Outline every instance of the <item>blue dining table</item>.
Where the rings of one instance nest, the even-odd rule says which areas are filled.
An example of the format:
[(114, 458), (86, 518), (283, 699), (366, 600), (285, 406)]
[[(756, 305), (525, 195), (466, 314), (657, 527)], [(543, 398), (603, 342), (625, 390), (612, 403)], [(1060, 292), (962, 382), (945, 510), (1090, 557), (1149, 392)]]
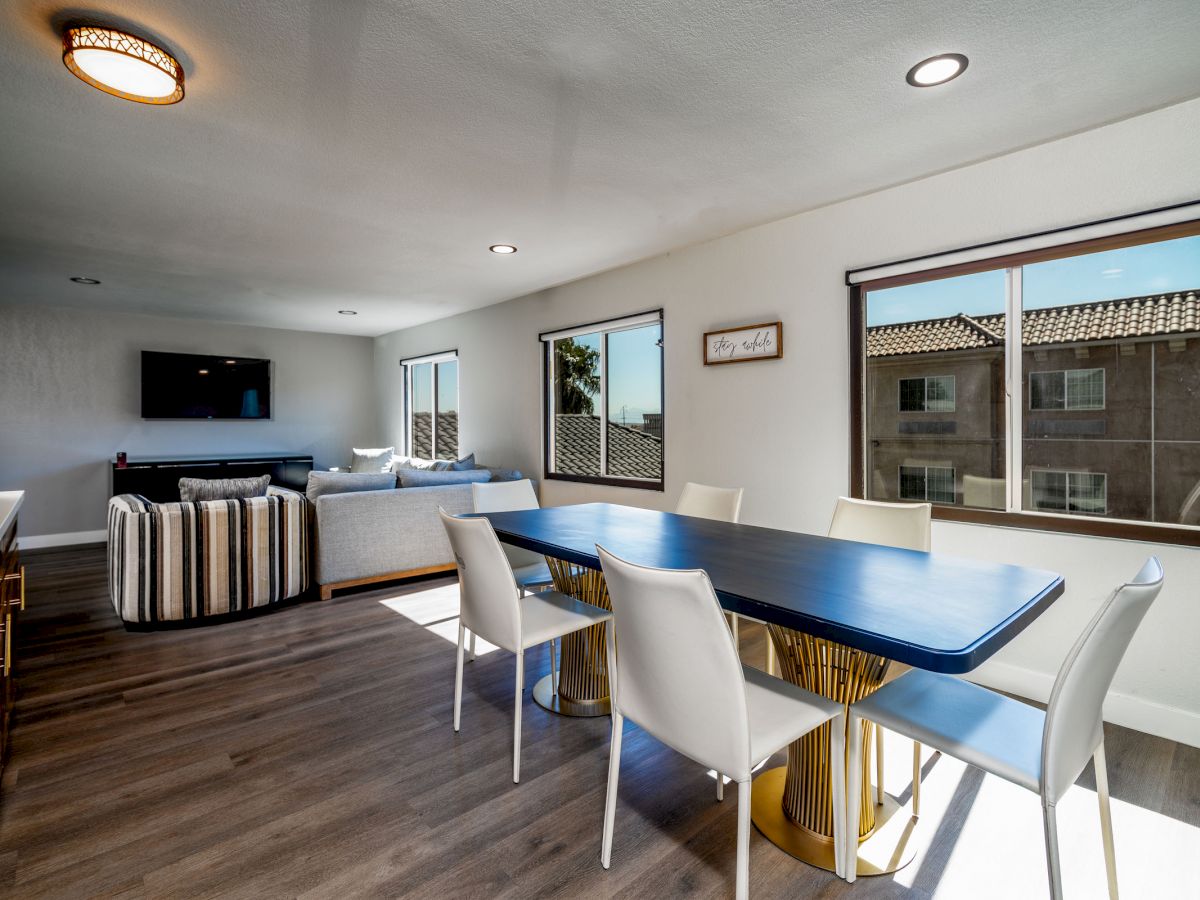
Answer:
[[(673, 514), (606, 503), (585, 504), (486, 514), (500, 541), (545, 555), (558, 589), (602, 606), (609, 606), (596, 546), (637, 564), (665, 568), (706, 570), (724, 610), (766, 624), (784, 678), (849, 705), (882, 685), (891, 662), (956, 675), (971, 672), (1031, 624), (1065, 590), (1062, 576), (1048, 571)], [(828, 724), (790, 746), (787, 766), (760, 773), (753, 786), (753, 818), (762, 833), (793, 855), (832, 871), (832, 797), (828, 789)], [(562, 713), (608, 711), (603, 625), (564, 640), (559, 685), (540, 684), (534, 695), (543, 705)], [(899, 807), (893, 797), (878, 805), (873, 791), (864, 791), (859, 818), (861, 874), (893, 871), (913, 856), (908, 841), (914, 823), (895, 817)], [(865, 723), (860, 738), (870, 747), (873, 725)], [(863, 753), (864, 777), (870, 781), (870, 753)]]

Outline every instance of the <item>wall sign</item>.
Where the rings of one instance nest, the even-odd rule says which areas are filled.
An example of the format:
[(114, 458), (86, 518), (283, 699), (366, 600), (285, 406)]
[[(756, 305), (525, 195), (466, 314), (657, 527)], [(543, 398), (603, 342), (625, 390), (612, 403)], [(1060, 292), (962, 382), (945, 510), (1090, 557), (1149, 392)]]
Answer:
[(712, 365), (782, 358), (782, 322), (773, 322), (708, 332), (704, 333), (704, 365)]

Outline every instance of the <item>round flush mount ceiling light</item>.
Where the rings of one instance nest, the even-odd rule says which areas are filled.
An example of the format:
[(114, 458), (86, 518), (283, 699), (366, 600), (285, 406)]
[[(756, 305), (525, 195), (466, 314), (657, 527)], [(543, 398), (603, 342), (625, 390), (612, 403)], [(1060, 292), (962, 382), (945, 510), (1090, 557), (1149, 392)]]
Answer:
[(90, 26), (79, 26), (67, 28), (63, 35), (63, 63), (74, 75), (95, 88), (117, 97), (144, 104), (163, 105), (178, 103), (184, 96), (184, 73), (178, 61), (165, 50), (139, 37), (114, 29)]
[(915, 64), (908, 72), (906, 78), (907, 83), (916, 87), (927, 87), (940, 85), (948, 82), (959, 76), (968, 67), (968, 59), (965, 55), (954, 53), (937, 55)]
[(96, 279), (88, 277), (76, 276), (69, 279), (71, 282), (83, 285), (98, 285), (102, 282)]
[(343, 310), (338, 310), (338, 314), (346, 316), (353, 316), (357, 315), (357, 311), (348, 309), (341, 309)]
[(489, 246), (489, 250), (494, 253), (504, 255), (509, 255), (517, 252), (517, 247), (509, 244), (498, 244)]

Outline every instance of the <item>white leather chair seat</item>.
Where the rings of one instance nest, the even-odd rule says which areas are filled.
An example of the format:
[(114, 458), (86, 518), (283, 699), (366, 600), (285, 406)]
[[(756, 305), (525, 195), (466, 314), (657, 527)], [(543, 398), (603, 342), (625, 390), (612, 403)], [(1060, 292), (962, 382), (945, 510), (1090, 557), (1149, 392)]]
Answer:
[(860, 716), (1035, 792), (1039, 792), (1042, 767), (1041, 754), (1045, 715), (1042, 710), (955, 677), (919, 670), (913, 670), (854, 704), (854, 712)]
[(613, 616), (610, 612), (556, 591), (543, 591), (520, 598), (522, 643), (524, 648), (532, 647), (588, 627), (608, 621)]
[(538, 562), (513, 568), (514, 576), (519, 587), (526, 590), (531, 590), (540, 586), (553, 584), (553, 578), (546, 563), (543, 559)]
[(842, 705), (753, 667), (743, 665), (750, 735), (751, 759), (756, 764), (842, 712)]

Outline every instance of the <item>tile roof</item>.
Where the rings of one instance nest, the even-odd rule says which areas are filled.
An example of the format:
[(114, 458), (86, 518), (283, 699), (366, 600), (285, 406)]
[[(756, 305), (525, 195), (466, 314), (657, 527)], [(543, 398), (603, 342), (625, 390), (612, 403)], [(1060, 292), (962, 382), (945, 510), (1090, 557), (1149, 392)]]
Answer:
[[(1153, 295), (1027, 310), (1022, 315), (1022, 342), (1024, 346), (1079, 343), (1200, 332), (1200, 297), (1195, 289), (1171, 294)], [(871, 327), (867, 329), (867, 357), (883, 357), (1003, 346), (1006, 315), (970, 316), (961, 313), (951, 317)]]
[[(571, 474), (599, 476), (600, 416), (585, 414), (556, 414), (555, 419), (555, 471)], [(662, 470), (662, 437), (628, 426), (609, 422), (608, 443), (609, 477), (660, 479)]]
[[(432, 443), (431, 412), (418, 412), (413, 414), (412, 455), (424, 459), (433, 458)], [(456, 458), (458, 450), (458, 426), (457, 411), (444, 412), (439, 415), (439, 442), (442, 447), (449, 447)]]

